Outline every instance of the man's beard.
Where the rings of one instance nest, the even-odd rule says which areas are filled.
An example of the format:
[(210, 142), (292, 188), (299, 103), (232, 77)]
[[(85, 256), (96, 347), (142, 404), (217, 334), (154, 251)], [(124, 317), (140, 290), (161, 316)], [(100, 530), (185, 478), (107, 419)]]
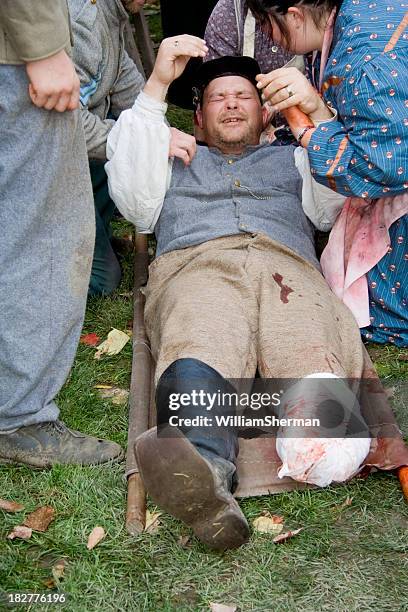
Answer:
[(258, 142), (258, 137), (257, 129), (253, 126), (248, 126), (245, 132), (242, 132), (240, 136), (232, 134), (228, 137), (223, 130), (215, 129), (213, 135), (213, 141), (216, 147), (218, 147), (221, 149), (229, 149), (244, 148), (249, 145), (253, 145)]

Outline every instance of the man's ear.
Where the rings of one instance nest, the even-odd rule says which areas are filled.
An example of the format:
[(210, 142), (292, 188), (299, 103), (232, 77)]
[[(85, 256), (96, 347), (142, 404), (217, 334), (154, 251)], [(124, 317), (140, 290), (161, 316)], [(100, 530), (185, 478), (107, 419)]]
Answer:
[(266, 128), (269, 124), (271, 120), (271, 113), (269, 109), (268, 111), (268, 106), (264, 104), (263, 106), (262, 104), (262, 123), (263, 129), (267, 129)]
[(198, 106), (195, 112), (195, 121), (200, 128), (202, 129), (203, 127), (203, 123), (201, 106)]

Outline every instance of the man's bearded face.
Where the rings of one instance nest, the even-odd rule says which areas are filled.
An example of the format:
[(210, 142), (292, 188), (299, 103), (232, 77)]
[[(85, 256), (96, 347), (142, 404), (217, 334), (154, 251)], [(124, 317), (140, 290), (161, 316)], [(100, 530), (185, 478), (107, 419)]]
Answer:
[(225, 76), (212, 80), (205, 89), (201, 116), (202, 126), (207, 144), (218, 148), (224, 152), (241, 152), (245, 146), (258, 144), (263, 125), (262, 109), (258, 93), (252, 83), (243, 77), (237, 76)]

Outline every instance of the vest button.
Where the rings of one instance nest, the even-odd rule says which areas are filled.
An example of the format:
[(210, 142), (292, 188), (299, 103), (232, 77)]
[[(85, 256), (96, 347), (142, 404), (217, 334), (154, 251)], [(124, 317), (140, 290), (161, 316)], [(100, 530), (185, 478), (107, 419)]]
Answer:
[(274, 45), (275, 46), (272, 46), (271, 50), (273, 53), (277, 53), (278, 51), (278, 47)]
[(240, 187), (241, 185), (240, 181), (239, 180), (235, 180), (234, 182), (235, 186)]
[(228, 159), (228, 162), (226, 162), (230, 165), (231, 165), (235, 162), (234, 161), (233, 159)]

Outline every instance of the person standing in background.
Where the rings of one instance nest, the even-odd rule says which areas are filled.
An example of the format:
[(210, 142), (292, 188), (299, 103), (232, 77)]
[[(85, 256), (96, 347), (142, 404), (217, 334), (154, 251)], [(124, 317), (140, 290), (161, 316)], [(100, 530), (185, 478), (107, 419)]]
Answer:
[(94, 241), (94, 212), (85, 143), (78, 107), (79, 81), (69, 55), (71, 44), (68, 8), (65, 0), (44, 0), (40, 3), (31, 3), (24, 0), (1, 0), (0, 7), (0, 219), (3, 229), (0, 251), (0, 283), (2, 290), (0, 308), (0, 463), (21, 463), (42, 469), (57, 463), (95, 464), (122, 458), (123, 452), (119, 445), (70, 430), (58, 418), (59, 411), (54, 399), (64, 383), (74, 360), (84, 316)]
[(115, 210), (115, 205), (109, 195), (104, 164), (106, 160), (106, 144), (108, 135), (123, 109), (130, 108), (144, 84), (144, 79), (125, 49), (125, 28), (128, 21), (127, 9), (130, 13), (137, 13), (144, 4), (144, 0), (99, 0), (95, 3), (84, 0), (68, 0), (74, 40), (73, 59), (80, 81), (80, 93), (81, 117), (85, 133), (94, 198), (96, 225), (96, 236), (89, 290), (89, 295), (106, 295), (112, 293), (119, 285), (121, 278), (121, 270), (112, 239), (111, 223)]
[(363, 338), (380, 343), (408, 346), (408, 178), (406, 132), (408, 124), (408, 87), (406, 78), (408, 13), (405, 4), (399, 0), (388, 0), (386, 4), (369, 0), (306, 0), (290, 2), (283, 0), (247, 0), (249, 7), (270, 36), (295, 53), (313, 53), (311, 72), (314, 88), (296, 68), (282, 69), (258, 76), (258, 86), (277, 111), (297, 107), (311, 119), (319, 119), (320, 126), (294, 121), (290, 122), (293, 133), (301, 145), (307, 149), (313, 176), (319, 182), (349, 197), (332, 230), (329, 242), (321, 258), (322, 269), (331, 288), (351, 309), (360, 327)]

